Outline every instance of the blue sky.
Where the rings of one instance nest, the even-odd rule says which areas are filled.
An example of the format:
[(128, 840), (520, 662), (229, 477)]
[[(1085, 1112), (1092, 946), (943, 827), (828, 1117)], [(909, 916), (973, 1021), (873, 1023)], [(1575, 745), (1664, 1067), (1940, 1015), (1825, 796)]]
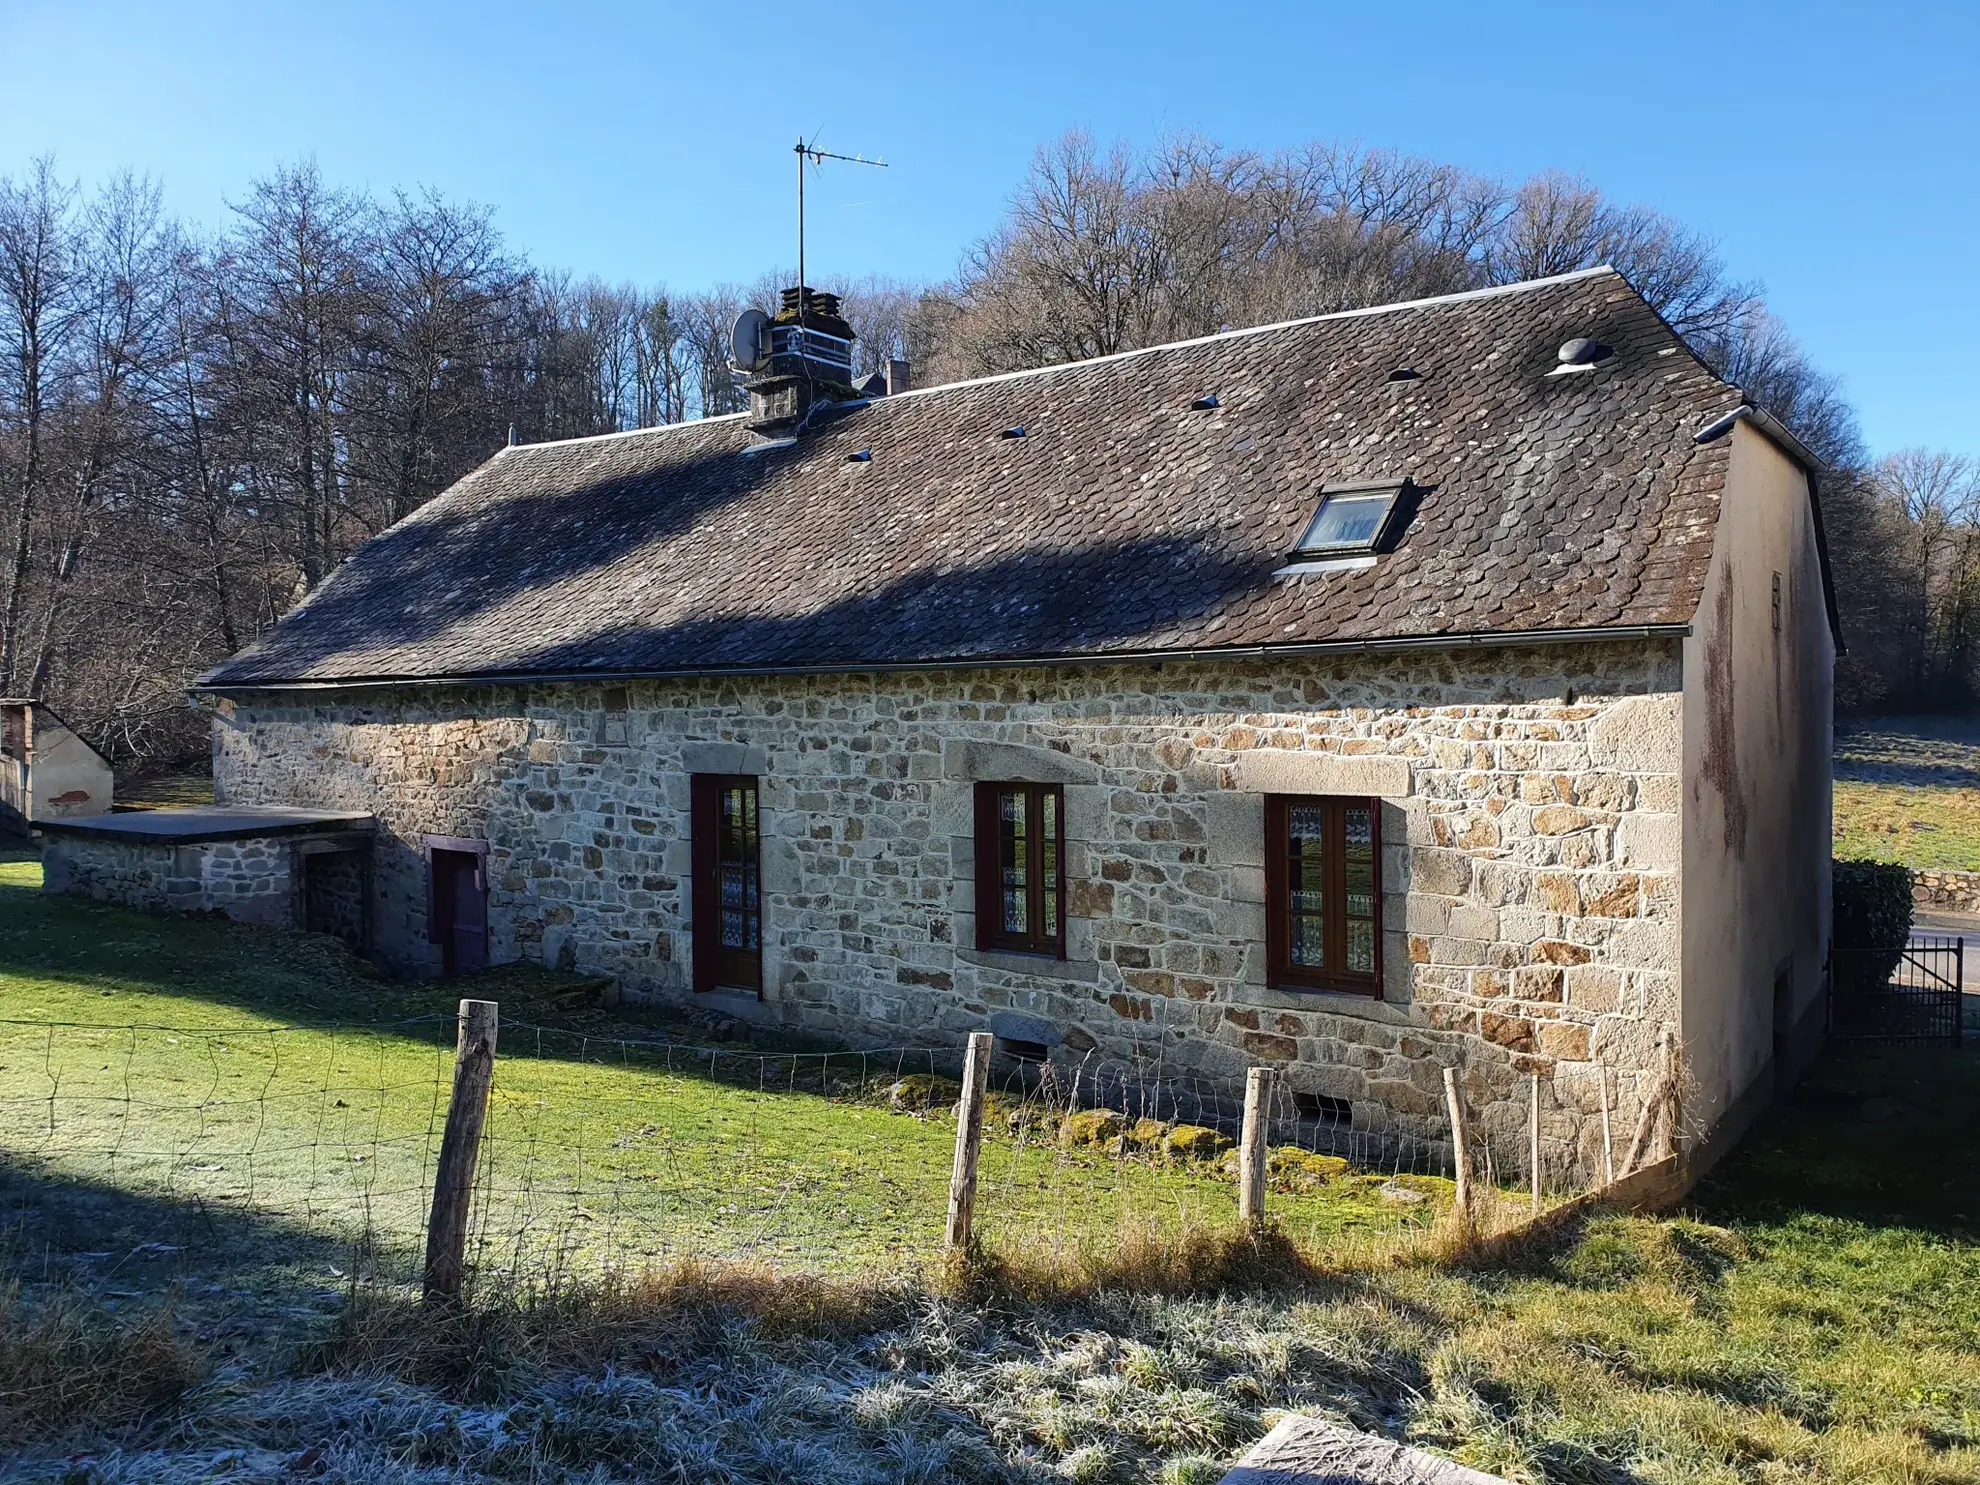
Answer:
[(1179, 130), (1262, 149), (1318, 138), (1359, 138), (1510, 177), (1556, 167), (1673, 214), (1717, 240), (1736, 275), (1754, 280), (1822, 365), (1843, 377), (1874, 449), (1936, 444), (1980, 456), (1980, 3), (1569, 6), (1174, 3), (1096, 5), (1002, 0), (993, 6), (570, 3), (532, 7), (492, 0), (340, 0), (337, 4), (0, 0), (0, 175), (52, 150), (65, 173), (93, 180), (125, 165), (159, 177), (182, 217), (217, 225), (253, 175), (310, 154), (332, 181), (380, 190), (422, 184), (494, 206), (506, 234), (536, 261), (643, 283), (747, 279), (792, 257), (792, 139), (816, 132), (823, 147), (885, 156), (888, 171), (831, 166), (812, 192), (811, 261), (821, 271), (943, 277), (994, 220), (1037, 144), (1073, 126), (1139, 143)]

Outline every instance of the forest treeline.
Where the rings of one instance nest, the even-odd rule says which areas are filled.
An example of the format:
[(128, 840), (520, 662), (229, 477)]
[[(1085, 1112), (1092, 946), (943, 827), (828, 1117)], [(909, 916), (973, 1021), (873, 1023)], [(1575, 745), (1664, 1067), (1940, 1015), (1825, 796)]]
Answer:
[[(193, 677), (264, 630), (363, 541), (411, 512), (505, 443), (589, 435), (732, 411), (743, 402), (726, 364), (727, 328), (740, 307), (772, 303), (781, 275), (687, 291), (602, 282), (523, 261), (505, 243), (489, 210), (421, 191), (377, 199), (326, 183), (312, 164), (289, 165), (246, 187), (226, 231), (202, 236), (170, 218), (157, 183), (126, 176), (84, 188), (44, 160), (0, 188), (0, 695), (40, 695), (119, 760), (167, 759), (205, 746), (183, 692)], [(1072, 134), (1041, 150), (995, 226), (943, 284), (832, 279), (858, 332), (861, 371), (905, 355), (919, 384), (1092, 356), (1231, 328), (1615, 263), (1714, 367), (1790, 424), (1826, 463), (1824, 504), (1850, 650), (1838, 680), (1850, 709), (1965, 705), (1980, 667), (1980, 482), (1966, 460), (1914, 449), (1872, 462), (1845, 399), (1706, 241), (1660, 213), (1609, 201), (1584, 181), (1552, 174), (1510, 185), (1396, 153), (1324, 144), (1262, 156), (1185, 138), (1139, 153)]]

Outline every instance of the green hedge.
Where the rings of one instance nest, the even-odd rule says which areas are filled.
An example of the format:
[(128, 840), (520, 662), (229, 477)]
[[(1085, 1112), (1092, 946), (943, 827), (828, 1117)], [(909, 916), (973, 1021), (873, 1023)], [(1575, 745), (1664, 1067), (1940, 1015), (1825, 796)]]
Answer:
[(1836, 952), (1834, 964), (1835, 989), (1845, 992), (1886, 985), (1910, 936), (1913, 907), (1910, 873), (1903, 865), (1866, 859), (1837, 860), (1832, 863), (1832, 942)]

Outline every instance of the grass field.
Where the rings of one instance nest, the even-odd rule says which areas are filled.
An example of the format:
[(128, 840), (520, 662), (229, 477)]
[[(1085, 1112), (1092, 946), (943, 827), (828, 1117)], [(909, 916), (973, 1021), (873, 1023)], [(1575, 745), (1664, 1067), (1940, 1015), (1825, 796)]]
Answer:
[[(4, 1047), (0, 1259), (21, 1287), (0, 1290), (0, 1478), (102, 1485), (328, 1480), (364, 1485), (481, 1481), (574, 1485), (636, 1480), (877, 1485), (887, 1482), (1208, 1483), (1287, 1407), (1326, 1413), (1528, 1483), (1944, 1485), (1980, 1479), (1980, 1058), (1950, 1050), (1831, 1058), (1673, 1218), (1603, 1216), (1489, 1262), (1446, 1262), (1377, 1240), (1401, 1218), (1360, 1184), (1274, 1200), (1306, 1258), (1276, 1271), (1145, 1264), (1088, 1293), (942, 1289), (914, 1272), (938, 1219), (953, 1124), (890, 1112), (868, 1096), (746, 1086), (733, 1069), (581, 1064), (576, 1045), (660, 1028), (584, 1007), (580, 981), (512, 972), (488, 983), (512, 1017), (498, 1078), (496, 1163), (547, 1146), (621, 1164), (610, 1182), (538, 1170), (540, 1199), (560, 1186), (645, 1200), (658, 1253), (755, 1254), (864, 1276), (828, 1289), (755, 1270), (657, 1268), (649, 1284), (524, 1300), (491, 1288), (456, 1339), (403, 1312), (392, 1288), (354, 1287), (343, 1226), (368, 1188), (376, 1215), (415, 1164), (386, 1179), (394, 1143), (423, 1148), (445, 1053), (437, 1019), (457, 992), (379, 982), (318, 941), (206, 922), (167, 922), (38, 896), (30, 862), (0, 862), (0, 1018), (180, 1027), (160, 1033), (11, 1034)], [(1121, 1236), (1124, 1195), (1179, 1234), (1189, 1218), (1227, 1230), (1229, 1185), (1203, 1175), (1019, 1145), (999, 1131), (988, 1170), (1006, 1252)], [(122, 1099), (125, 1072), (166, 1089), (161, 1109), (49, 1146), (32, 1112)], [(210, 1134), (170, 1113), (196, 1101), (270, 1111)], [(608, 1228), (614, 1214), (588, 1195), (575, 1226)], [(540, 1050), (516, 1030), (524, 1018), (549, 1027)], [(306, 1169), (283, 1140), (318, 1152)]]
[[(681, 1257), (758, 1258), (813, 1269), (911, 1268), (934, 1257), (946, 1208), (955, 1123), (944, 1101), (898, 1113), (883, 1091), (903, 1075), (929, 1072), (926, 1054), (839, 1055), (735, 1045), (700, 1051), (660, 1041), (673, 1026), (595, 1007), (595, 987), (575, 977), (516, 967), (441, 988), (383, 981), (326, 939), (215, 922), (166, 921), (39, 893), (37, 863), (0, 862), (0, 1143), (46, 1187), (72, 1183), (246, 1226), (291, 1229), (317, 1249), (366, 1237), (380, 1262), (408, 1263), (418, 1249), (451, 1067), (452, 1007), (463, 992), (500, 1001), (504, 1020), (479, 1192), (483, 1262), (522, 1272)], [(1235, 1184), (1216, 1163), (1164, 1163), (1057, 1145), (1054, 1120), (1016, 1098), (997, 1101), (982, 1169), (981, 1228), (989, 1239), (1021, 1244), (1104, 1242), (1130, 1223), (1226, 1225), (1235, 1219)], [(1348, 1174), (1277, 1198), (1287, 1227), (1321, 1247), (1426, 1225), (1447, 1202), (1448, 1182), (1406, 1176), (1400, 1197), (1378, 1174)]]
[(1914, 868), (1980, 870), (1980, 722), (1954, 718), (1890, 718), (1838, 727), (1835, 738), (1834, 853), (1837, 857), (1895, 861)]

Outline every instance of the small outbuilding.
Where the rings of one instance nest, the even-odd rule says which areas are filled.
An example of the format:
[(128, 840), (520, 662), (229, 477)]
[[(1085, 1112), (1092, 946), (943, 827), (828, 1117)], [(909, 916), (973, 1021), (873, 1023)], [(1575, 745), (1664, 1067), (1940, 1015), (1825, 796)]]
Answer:
[(44, 889), (54, 893), (71, 893), (152, 912), (218, 913), (242, 922), (330, 933), (362, 953), (370, 943), (371, 816), (361, 812), (249, 807), (193, 807), (44, 822)]
[(39, 826), (50, 821), (106, 814), (112, 807), (114, 775), (110, 763), (45, 704), (29, 698), (0, 698), (0, 829)]

